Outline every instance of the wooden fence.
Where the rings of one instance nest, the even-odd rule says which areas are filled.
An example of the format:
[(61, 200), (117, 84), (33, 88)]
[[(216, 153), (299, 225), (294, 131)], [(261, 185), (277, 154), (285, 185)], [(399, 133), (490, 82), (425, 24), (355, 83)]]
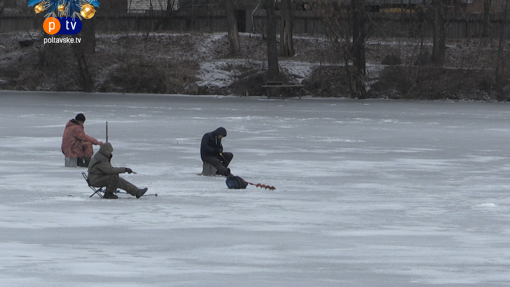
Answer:
[[(226, 31), (226, 18), (223, 11), (214, 10), (200, 13), (178, 13), (171, 15), (165, 15), (162, 11), (157, 11), (135, 14), (122, 14), (102, 15), (99, 11), (94, 18), (96, 32), (141, 31), (159, 31), (163, 30), (176, 31), (221, 32)], [(427, 19), (420, 19), (419, 15), (394, 13), (370, 13), (370, 19), (374, 28), (372, 37), (431, 37), (433, 32)], [(447, 21), (447, 38), (457, 38), (480, 37), (483, 26), (482, 15), (451, 15)], [(11, 32), (17, 32), (33, 30), (42, 30), (43, 15), (25, 14), (2, 14), (0, 18), (0, 33)], [(317, 35), (324, 34), (326, 30), (322, 17), (313, 12), (303, 11), (296, 11), (294, 22), (294, 35)], [(263, 32), (265, 25), (265, 11), (242, 11), (236, 11), (236, 16), (240, 32)], [(501, 16), (492, 16), (490, 24), (490, 37), (498, 37), (505, 26)], [(510, 39), (510, 30), (507, 26), (504, 32), (504, 38)]]

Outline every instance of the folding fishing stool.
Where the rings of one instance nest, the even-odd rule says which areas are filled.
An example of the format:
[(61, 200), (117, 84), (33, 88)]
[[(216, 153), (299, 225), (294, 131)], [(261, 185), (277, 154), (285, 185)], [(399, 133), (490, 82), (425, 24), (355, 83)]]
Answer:
[[(86, 181), (89, 187), (90, 188), (95, 192), (88, 197), (90, 198), (97, 194), (100, 198), (103, 198), (106, 190), (106, 188), (104, 187), (97, 188), (91, 185), (88, 179), (88, 177), (86, 173), (84, 172), (82, 172), (82, 175)], [(105, 188), (104, 190), (102, 189)]]

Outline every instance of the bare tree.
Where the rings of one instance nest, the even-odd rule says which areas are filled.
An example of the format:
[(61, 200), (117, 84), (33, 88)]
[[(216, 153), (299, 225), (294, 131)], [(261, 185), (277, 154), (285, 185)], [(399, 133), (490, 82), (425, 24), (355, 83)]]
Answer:
[(163, 29), (169, 29), (171, 25), (170, 26), (171, 19), (174, 15), (175, 11), (177, 11), (176, 2), (177, 1), (171, 0), (167, 0), (166, 3), (167, 3), (165, 12), (165, 16), (163, 20)]
[(230, 45), (230, 55), (235, 56), (239, 55), (240, 51), (240, 42), (236, 19), (235, 16), (235, 5), (234, 0), (225, 0), (225, 8), (227, 24), (228, 33), (228, 37)]
[(85, 92), (93, 92), (94, 90), (94, 83), (86, 61), (84, 53), (83, 48), (80, 44), (72, 44), (72, 47), (74, 55), (77, 60), (80, 74), (82, 82), (82, 87)]
[(87, 20), (82, 21), (83, 24), (81, 33), (81, 37), (82, 39), (80, 44), (84, 47), (82, 47), (85, 54), (93, 53), (95, 52), (96, 44), (96, 36), (95, 17), (92, 18)]
[(80, 75), (81, 77), (83, 90), (87, 92), (94, 92), (94, 82), (88, 67), (86, 59), (86, 54), (94, 53), (96, 44), (95, 31), (95, 24), (93, 19), (85, 20), (83, 22), (83, 26), (82, 30), (79, 35), (81, 39), (80, 43), (76, 43), (72, 44), (73, 53), (77, 61)]
[[(258, 0), (257, 4), (253, 10), (250, 16), (251, 18), (251, 23), (255, 23), (254, 18), (255, 13), (263, 3), (261, 2), (266, 0)], [(257, 31), (255, 24), (254, 26), (253, 24), (252, 31), (249, 31), (253, 33), (260, 32), (260, 34), (263, 34), (264, 32)]]
[(446, 15), (445, 4), (445, 0), (433, 0), (433, 22), (432, 20), (433, 28), (433, 46), (431, 58), (432, 63), (439, 67), (443, 66), (445, 60), (446, 46), (446, 20), (445, 13)]
[[(5, 0), (0, 0), (0, 14), (1, 16), (4, 10), (5, 4)], [(1, 27), (1, 21), (0, 23), (0, 29)]]
[(351, 0), (348, 6), (342, 7), (343, 1), (339, 0), (334, 5), (325, 0), (321, 0), (321, 12), (327, 29), (327, 33), (336, 51), (335, 52), (343, 57), (345, 71), (348, 80), (351, 97), (362, 99), (367, 97), (366, 84), (366, 70), (365, 45), (371, 30), (371, 25), (368, 20), (368, 16), (365, 10), (365, 0)]
[(508, 24), (509, 4), (510, 0), (506, 0), (503, 12), (503, 17), (502, 26), (500, 30), (499, 40), (498, 53), (498, 59), (495, 71), (495, 77), (496, 85), (498, 93), (498, 100), (505, 100), (503, 89), (504, 80), (505, 64), (505, 57), (503, 52), (504, 50), (503, 45), (505, 42), (504, 34), (505, 36), (505, 28)]
[[(164, 17), (160, 18), (154, 25), (154, 29), (152, 30), (157, 30), (160, 28), (164, 30), (171, 29), (172, 25), (172, 20), (174, 16), (178, 13), (179, 13), (180, 8), (178, 6), (177, 0), (160, 0), (162, 1), (158, 3), (162, 11), (163, 9), (164, 11)], [(186, 3), (182, 1), (183, 5)]]
[(277, 80), (279, 75), (278, 58), (277, 50), (276, 31), (276, 25), (275, 4), (275, 0), (265, 0), (266, 16), (266, 22), (267, 24), (266, 28), (267, 42), (267, 46), (268, 68), (267, 79), (273, 81)]
[(490, 25), (490, 10), (492, 2), (492, 0), (483, 0), (483, 20), (482, 33), (482, 37), (489, 37)]
[(352, 61), (352, 68), (349, 72), (350, 80), (350, 86), (351, 94), (360, 99), (366, 98), (367, 93), (366, 88), (366, 69), (365, 46), (366, 40), (368, 39), (371, 26), (369, 25), (365, 8), (366, 0), (351, 0), (352, 17), (351, 21), (352, 25), (352, 47), (350, 53), (345, 53), (346, 63), (348, 63), (348, 60)]
[(281, 0), (281, 23), (280, 44), (281, 54), (286, 57), (294, 56), (295, 52), (293, 42), (293, 28), (294, 0)]

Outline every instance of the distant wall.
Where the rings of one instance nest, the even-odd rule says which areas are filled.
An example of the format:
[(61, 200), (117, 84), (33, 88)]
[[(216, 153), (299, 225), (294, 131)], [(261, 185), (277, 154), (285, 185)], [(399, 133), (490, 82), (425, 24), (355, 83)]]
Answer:
[[(159, 31), (163, 30), (178, 31), (220, 32), (227, 31), (224, 11), (215, 11), (187, 13), (182, 11), (173, 11), (165, 17), (165, 11), (157, 11), (141, 13), (119, 13), (111, 15), (103, 15), (99, 9), (94, 18), (96, 31), (101, 32), (130, 31)], [(432, 32), (427, 21), (414, 14), (387, 13), (371, 13), (371, 20), (374, 24), (373, 37), (432, 37)], [(482, 15), (453, 15), (448, 18), (447, 38), (467, 38), (480, 36), (482, 29)], [(0, 17), (0, 32), (24, 31), (37, 29), (41, 29), (44, 16), (31, 14), (5, 14)], [(317, 35), (324, 34), (326, 30), (321, 17), (309, 11), (296, 11), (294, 23), (294, 35)], [(240, 32), (254, 32), (263, 33), (265, 25), (265, 11), (261, 10), (252, 13), (252, 11), (238, 10), (236, 14)], [(491, 37), (499, 37), (503, 24), (502, 17), (493, 16), (491, 20)], [(510, 32), (505, 32), (505, 38), (510, 39)]]

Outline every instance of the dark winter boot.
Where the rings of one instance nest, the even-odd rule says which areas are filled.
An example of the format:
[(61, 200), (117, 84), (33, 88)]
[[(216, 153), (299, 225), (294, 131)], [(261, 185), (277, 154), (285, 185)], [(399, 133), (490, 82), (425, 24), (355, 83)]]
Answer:
[(102, 197), (105, 199), (117, 199), (118, 197), (118, 196), (111, 192), (105, 192), (104, 196)]
[(77, 158), (77, 166), (80, 167), (88, 167), (88, 165), (85, 165), (85, 159), (83, 158)]
[(231, 175), (231, 172), (229, 168), (228, 168), (221, 170), (217, 170), (216, 175), (220, 175), (227, 176)]
[(148, 189), (149, 188), (145, 188), (143, 189), (138, 189), (138, 191), (136, 193), (136, 198), (139, 198), (145, 194)]
[(86, 158), (82, 159), (84, 160), (84, 167), (87, 167), (87, 169), (90, 163), (91, 158), (89, 157), (90, 158)]

